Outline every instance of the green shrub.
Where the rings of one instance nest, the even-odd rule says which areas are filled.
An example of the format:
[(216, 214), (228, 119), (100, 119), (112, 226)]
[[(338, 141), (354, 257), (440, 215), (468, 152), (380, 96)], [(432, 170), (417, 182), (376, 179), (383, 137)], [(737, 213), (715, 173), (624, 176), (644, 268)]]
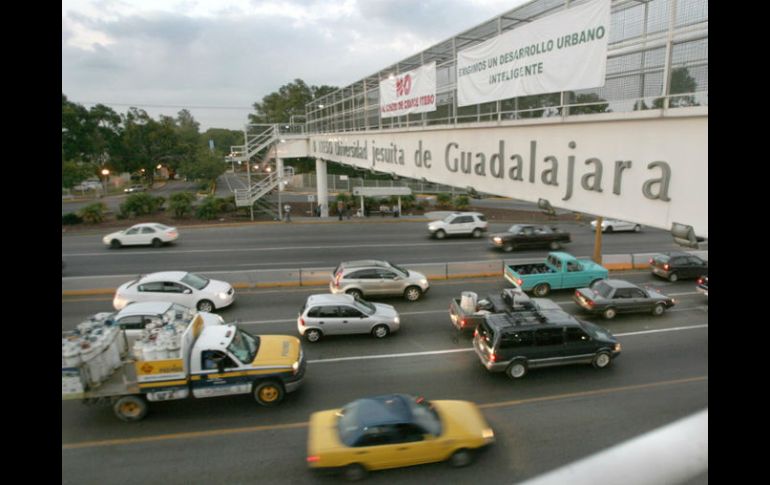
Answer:
[(131, 216), (153, 214), (161, 208), (165, 202), (165, 198), (160, 196), (153, 196), (147, 193), (136, 193), (128, 196), (123, 204), (120, 205), (120, 213), (125, 216)]
[(452, 196), (448, 193), (438, 193), (436, 197), (437, 207), (439, 208), (446, 209), (451, 207)]
[(188, 213), (192, 212), (193, 207), (193, 203), (196, 199), (195, 193), (190, 192), (178, 192), (172, 194), (169, 198), (169, 208), (173, 213), (175, 218), (180, 218), (185, 217)]
[(101, 202), (97, 202), (84, 207), (80, 209), (79, 214), (82, 218), (84, 222), (91, 224), (95, 224), (100, 223), (104, 220), (104, 213), (107, 209), (105, 204)]
[(83, 222), (83, 219), (75, 213), (67, 213), (62, 216), (62, 225), (72, 225), (79, 224)]
[(196, 210), (196, 215), (199, 219), (210, 220), (214, 219), (218, 216), (220, 204), (215, 197), (209, 196), (204, 199), (198, 206)]
[(470, 200), (468, 196), (466, 195), (459, 195), (454, 198), (454, 204), (456, 208), (460, 210), (464, 210), (468, 208), (470, 204)]

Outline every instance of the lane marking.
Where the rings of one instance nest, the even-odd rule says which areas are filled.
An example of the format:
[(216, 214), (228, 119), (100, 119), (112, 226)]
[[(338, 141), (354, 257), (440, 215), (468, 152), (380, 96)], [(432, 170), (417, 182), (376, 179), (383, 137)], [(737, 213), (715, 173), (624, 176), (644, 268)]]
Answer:
[[(220, 436), (276, 430), (306, 428), (309, 423), (305, 422), (234, 428), (194, 432), (176, 433), (134, 438), (88, 441), (77, 443), (68, 443), (62, 444), (62, 450), (67, 450), (136, 444), (172, 440), (180, 440), (214, 436)], [(490, 409), (508, 407), (539, 402), (569, 399), (576, 397), (586, 397), (628, 391), (699, 382), (708, 381), (708, 375), (695, 377), (602, 389), (515, 400), (482, 404), (478, 404), (479, 409)]]

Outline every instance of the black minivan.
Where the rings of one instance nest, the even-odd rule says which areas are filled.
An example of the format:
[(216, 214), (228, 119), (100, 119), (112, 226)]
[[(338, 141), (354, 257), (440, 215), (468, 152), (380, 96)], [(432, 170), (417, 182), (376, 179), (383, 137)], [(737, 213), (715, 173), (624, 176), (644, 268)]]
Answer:
[(605, 368), (621, 353), (621, 345), (609, 331), (589, 322), (579, 320), (563, 311), (535, 312), (527, 314), (489, 314), (474, 333), (473, 347), (481, 362), (490, 372), (506, 372), (510, 378), (517, 379), (523, 377), (529, 369), (579, 363), (591, 364), (597, 368)]

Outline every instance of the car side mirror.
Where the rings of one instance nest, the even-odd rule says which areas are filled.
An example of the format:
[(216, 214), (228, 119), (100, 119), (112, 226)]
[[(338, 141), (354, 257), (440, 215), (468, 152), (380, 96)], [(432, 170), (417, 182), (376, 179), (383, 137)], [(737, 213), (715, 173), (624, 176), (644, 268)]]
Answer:
[(190, 289), (186, 289), (182, 292), (185, 294), (191, 294), (192, 292), (192, 290)]

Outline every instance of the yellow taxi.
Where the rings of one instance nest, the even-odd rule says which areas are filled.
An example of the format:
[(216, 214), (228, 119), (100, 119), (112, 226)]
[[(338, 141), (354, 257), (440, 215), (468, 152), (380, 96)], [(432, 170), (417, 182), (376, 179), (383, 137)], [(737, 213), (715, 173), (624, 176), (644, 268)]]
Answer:
[(390, 394), (380, 396), (358, 399), (339, 409), (321, 411), (311, 414), (309, 425), (307, 465), (314, 471), (341, 472), (344, 477), (350, 480), (357, 480), (366, 476), (368, 471), (408, 466), (448, 460), (456, 468), (472, 463), (475, 452), (494, 442), (494, 433), (476, 405), (472, 402), (453, 400), (442, 400), (430, 401), (404, 394)]

